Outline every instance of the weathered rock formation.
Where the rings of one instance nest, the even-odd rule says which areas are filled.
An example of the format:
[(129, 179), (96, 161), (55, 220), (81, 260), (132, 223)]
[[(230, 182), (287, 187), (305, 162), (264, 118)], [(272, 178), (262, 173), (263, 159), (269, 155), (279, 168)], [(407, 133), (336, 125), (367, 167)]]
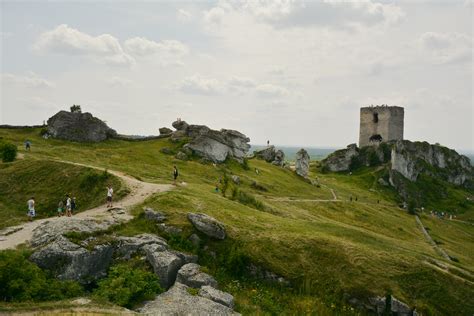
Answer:
[(78, 245), (71, 242), (66, 238), (62, 236), (58, 236), (53, 242), (41, 248), (34, 253), (30, 259), (37, 264), (40, 268), (49, 270), (58, 278), (64, 280), (75, 280), (83, 283), (87, 283), (105, 276), (108, 268), (112, 260), (113, 248), (111, 245), (97, 245), (92, 250), (88, 250)]
[(169, 128), (165, 127), (161, 127), (160, 129), (159, 127), (159, 131), (160, 135), (171, 135), (173, 131)]
[(472, 180), (473, 174), (473, 170), (468, 157), (459, 154), (455, 151), (439, 145), (431, 145), (426, 142), (412, 142), (404, 140), (405, 141), (397, 141), (392, 148), (391, 155), (391, 174), (395, 171), (399, 173), (408, 180), (412, 181), (416, 181), (418, 177), (421, 173), (425, 173), (429, 175), (439, 177), (455, 185), (463, 186), (468, 181)]
[(212, 217), (205, 214), (188, 213), (188, 218), (189, 220), (197, 230), (210, 237), (223, 240), (226, 236), (225, 228), (224, 225)]
[(160, 223), (166, 220), (166, 215), (153, 209), (148, 207), (144, 207), (144, 215), (146, 219)]
[(359, 156), (359, 150), (356, 144), (349, 144), (346, 149), (337, 150), (326, 158), (321, 162), (323, 167), (329, 171), (334, 172), (348, 171), (350, 169), (353, 157)]
[(138, 310), (140, 314), (151, 315), (240, 315), (232, 310), (233, 309), (219, 302), (215, 301), (219, 299), (212, 300), (207, 293), (205, 297), (199, 295), (192, 295), (188, 290), (189, 288), (185, 285), (177, 282), (166, 292), (158, 296), (152, 301), (147, 302), (143, 307)]
[(190, 152), (204, 159), (217, 163), (221, 163), (230, 157), (240, 162), (245, 158), (250, 147), (249, 143), (250, 139), (240, 132), (233, 130), (222, 129), (219, 131), (210, 129), (209, 127), (202, 125), (190, 125), (183, 121), (176, 121), (172, 124), (176, 131), (171, 134), (171, 141), (190, 140), (183, 148), (190, 150)]
[(117, 135), (116, 131), (108, 127), (106, 123), (88, 113), (74, 113), (65, 111), (61, 111), (47, 120), (48, 128), (48, 134), (55, 138), (80, 142), (100, 142)]
[(282, 150), (278, 150), (272, 145), (268, 147), (258, 151), (255, 151), (254, 154), (256, 158), (265, 160), (267, 162), (271, 163), (275, 165), (282, 166), (284, 165), (284, 160), (285, 156), (283, 151)]
[(217, 286), (217, 281), (213, 277), (206, 273), (201, 272), (201, 268), (198, 264), (194, 263), (188, 263), (181, 267), (177, 275), (176, 281), (186, 285), (193, 288), (199, 288), (203, 286), (210, 286), (216, 288)]
[(310, 157), (308, 153), (305, 149), (300, 149), (296, 154), (295, 169), (297, 174), (301, 176), (306, 178), (308, 175), (309, 171)]

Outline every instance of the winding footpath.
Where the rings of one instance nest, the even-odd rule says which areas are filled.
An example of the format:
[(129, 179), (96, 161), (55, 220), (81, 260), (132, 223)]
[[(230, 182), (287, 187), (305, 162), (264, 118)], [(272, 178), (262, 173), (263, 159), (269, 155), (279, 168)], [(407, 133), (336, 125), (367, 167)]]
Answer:
[[(96, 220), (107, 219), (112, 216), (116, 219), (127, 221), (133, 218), (128, 212), (132, 207), (143, 202), (146, 199), (156, 193), (172, 190), (174, 186), (170, 184), (157, 184), (140, 181), (122, 172), (110, 170), (107, 171), (116, 176), (122, 180), (124, 184), (131, 192), (121, 200), (114, 202), (114, 209), (124, 209), (126, 212), (112, 214), (106, 206), (106, 204), (78, 213), (72, 217), (54, 217), (36, 220), (12, 227), (9, 227), (0, 231), (0, 250), (16, 248), (15, 247), (31, 240), (34, 231), (37, 227), (46, 222), (61, 221), (69, 221), (77, 219), (92, 219)], [(100, 170), (103, 170), (103, 168), (73, 162), (54, 160), (59, 162), (77, 165)]]

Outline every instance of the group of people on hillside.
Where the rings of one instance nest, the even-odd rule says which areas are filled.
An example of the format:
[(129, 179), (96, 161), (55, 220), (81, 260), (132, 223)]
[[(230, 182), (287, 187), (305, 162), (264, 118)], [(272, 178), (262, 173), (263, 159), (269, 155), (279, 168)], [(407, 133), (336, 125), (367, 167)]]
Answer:
[(75, 197), (71, 198), (70, 194), (66, 194), (65, 199), (59, 201), (57, 211), (58, 217), (64, 216), (71, 217), (76, 208), (76, 199)]

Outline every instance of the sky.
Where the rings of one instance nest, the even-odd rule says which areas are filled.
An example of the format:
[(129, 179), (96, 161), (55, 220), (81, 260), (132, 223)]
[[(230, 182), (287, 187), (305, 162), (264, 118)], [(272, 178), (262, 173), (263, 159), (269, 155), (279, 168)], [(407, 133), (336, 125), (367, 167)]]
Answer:
[(247, 135), (253, 144), (273, 143), (279, 145), (333, 147), (338, 148), (359, 141), (359, 107), (381, 104), (405, 107), (405, 139), (428, 141), (460, 150), (474, 151), (473, 70), (473, 1), (421, 1), (283, 1), (158, 1), (101, 1), (1, 1), (0, 52), (0, 124), (40, 124), (60, 110), (79, 104), (85, 112), (91, 112), (122, 134), (157, 135), (159, 127), (168, 126), (179, 117), (191, 124), (203, 124), (215, 129), (236, 129)]

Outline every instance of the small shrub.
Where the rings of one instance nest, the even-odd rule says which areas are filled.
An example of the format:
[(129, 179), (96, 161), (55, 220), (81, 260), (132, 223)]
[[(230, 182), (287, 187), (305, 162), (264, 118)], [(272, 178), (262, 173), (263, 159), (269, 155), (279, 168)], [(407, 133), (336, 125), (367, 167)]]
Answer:
[(253, 207), (259, 210), (265, 210), (265, 207), (263, 203), (256, 199), (253, 195), (249, 194), (244, 191), (240, 190), (236, 187), (232, 187), (232, 194), (231, 199), (237, 201), (242, 204)]
[(83, 294), (83, 289), (77, 282), (69, 281), (60, 281), (47, 276), (47, 274), (36, 265), (28, 260), (30, 253), (26, 251), (10, 250), (0, 251), (0, 300), (10, 302), (33, 301), (44, 301), (59, 300), (78, 296)]
[(4, 141), (0, 141), (0, 156), (3, 162), (11, 162), (15, 160), (17, 155), (17, 146), (11, 143)]
[(80, 113), (82, 112), (81, 107), (80, 105), (74, 105), (70, 107), (71, 114), (72, 113)]
[(226, 193), (229, 187), (229, 178), (227, 174), (228, 173), (224, 173), (223, 178), (221, 180), (221, 192), (222, 196), (226, 197)]
[(266, 192), (269, 190), (266, 187), (260, 184), (255, 181), (253, 181), (250, 186), (254, 189), (257, 190), (264, 192)]
[(85, 189), (93, 188), (97, 186), (106, 182), (110, 177), (110, 175), (106, 169), (102, 173), (98, 173), (94, 171), (90, 171), (84, 174), (80, 183), (80, 188)]
[(242, 163), (242, 167), (243, 169), (248, 171), (249, 169), (250, 171), (250, 167), (248, 163), (248, 159), (246, 158), (244, 158)]
[(97, 297), (105, 299), (120, 306), (131, 308), (142, 301), (151, 299), (158, 293), (164, 292), (160, 285), (157, 276), (153, 273), (142, 268), (134, 267), (133, 264), (127, 263), (122, 263), (110, 268), (108, 277), (98, 282), (98, 288), (93, 292)]
[(39, 134), (41, 135), (39, 136), (43, 136), (47, 134), (48, 134), (48, 129), (45, 127), (41, 129)]

